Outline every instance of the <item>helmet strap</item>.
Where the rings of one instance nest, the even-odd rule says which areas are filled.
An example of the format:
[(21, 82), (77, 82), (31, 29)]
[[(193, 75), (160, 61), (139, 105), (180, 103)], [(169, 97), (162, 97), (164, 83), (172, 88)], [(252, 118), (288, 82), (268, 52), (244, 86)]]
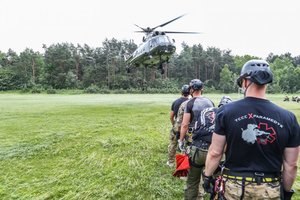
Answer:
[(194, 90), (191, 88), (190, 91), (190, 95), (193, 97)]
[(252, 84), (253, 82), (248, 79), (244, 79), (246, 82), (246, 80), (251, 82), (247, 85), (246, 84), (245, 82), (244, 96), (245, 99), (246, 95), (248, 89)]

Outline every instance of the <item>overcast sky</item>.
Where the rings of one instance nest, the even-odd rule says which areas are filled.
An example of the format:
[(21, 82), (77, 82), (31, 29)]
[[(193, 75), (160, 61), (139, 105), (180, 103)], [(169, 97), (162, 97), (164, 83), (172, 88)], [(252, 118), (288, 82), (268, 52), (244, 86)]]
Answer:
[(187, 15), (158, 30), (181, 31), (195, 31), (203, 34), (191, 35), (169, 34), (170, 37), (175, 39), (178, 49), (184, 40), (188, 45), (202, 44), (204, 48), (211, 46), (216, 47), (222, 50), (231, 49), (233, 55), (243, 55), (248, 54), (264, 58), (270, 53), (279, 54), (290, 52), (294, 56), (300, 55), (300, 0), (294, 0), (166, 0), (0, 0), (0, 17), (1, 21), (0, 38), (0, 51), (7, 52), (8, 48), (21, 53), (26, 47), (43, 53), (42, 44), (48, 45), (64, 42), (69, 42), (75, 44), (87, 44), (92, 47), (100, 47), (105, 38), (123, 40), (133, 39), (136, 44), (140, 44), (143, 34), (133, 32), (138, 29), (134, 24), (144, 27), (154, 27), (186, 13)]

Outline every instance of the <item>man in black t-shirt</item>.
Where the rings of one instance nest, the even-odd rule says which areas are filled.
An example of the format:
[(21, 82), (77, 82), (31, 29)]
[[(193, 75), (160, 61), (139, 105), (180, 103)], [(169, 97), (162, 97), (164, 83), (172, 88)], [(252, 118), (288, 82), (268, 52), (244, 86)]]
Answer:
[(207, 108), (215, 107), (213, 103), (210, 99), (202, 96), (203, 88), (203, 84), (201, 80), (197, 79), (193, 79), (190, 83), (190, 93), (193, 98), (188, 101), (185, 109), (181, 126), (179, 144), (181, 151), (184, 151), (183, 146), (183, 141), (188, 130), (192, 133), (193, 140), (191, 145), (189, 154), (190, 160), (190, 169), (187, 178), (186, 187), (184, 197), (184, 199), (188, 200), (197, 199), (203, 199), (204, 191), (202, 187), (199, 188), (201, 177), (201, 173), (204, 166), (208, 148), (210, 141), (206, 141), (205, 138), (199, 137), (195, 140), (194, 135), (193, 128), (197, 119), (201, 112)]
[(211, 182), (213, 173), (217, 168), (226, 143), (226, 157), (223, 174), (223, 178), (227, 180), (225, 183), (225, 193), (224, 195), (226, 199), (280, 199), (280, 186), (282, 181), (282, 186), (284, 199), (290, 199), (293, 193), (291, 189), (297, 174), (297, 168), (300, 140), (300, 127), (294, 114), (284, 109), (279, 107), (265, 98), (267, 84), (273, 81), (273, 75), (267, 62), (263, 60), (251, 60), (246, 62), (241, 71), (241, 75), (238, 79), (238, 84), (244, 91), (245, 98), (223, 106), (217, 111), (215, 129), (209, 150), (203, 175), (204, 179), (203, 189), (211, 192), (212, 188)]
[(171, 167), (173, 167), (175, 163), (175, 159), (177, 144), (178, 144), (177, 141), (179, 138), (179, 127), (176, 122), (178, 111), (180, 106), (184, 101), (188, 100), (189, 92), (189, 85), (183, 85), (181, 89), (181, 94), (182, 96), (174, 101), (171, 106), (170, 117), (170, 119), (172, 126), (170, 133), (170, 141), (168, 147), (168, 158), (167, 165)]

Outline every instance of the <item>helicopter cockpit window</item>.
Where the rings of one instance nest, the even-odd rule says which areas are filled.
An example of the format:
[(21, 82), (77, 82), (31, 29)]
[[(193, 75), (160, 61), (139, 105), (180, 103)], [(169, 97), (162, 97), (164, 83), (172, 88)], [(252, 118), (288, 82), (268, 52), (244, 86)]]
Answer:
[(160, 36), (159, 39), (159, 41), (163, 43), (168, 42), (169, 42), (168, 38), (164, 35), (165, 36)]

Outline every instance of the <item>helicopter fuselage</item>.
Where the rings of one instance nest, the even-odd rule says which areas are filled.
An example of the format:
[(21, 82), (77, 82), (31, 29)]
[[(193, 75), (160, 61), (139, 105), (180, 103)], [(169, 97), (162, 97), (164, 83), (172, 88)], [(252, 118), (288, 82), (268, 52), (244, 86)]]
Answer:
[(148, 67), (153, 67), (157, 65), (161, 65), (162, 63), (169, 62), (169, 60), (171, 56), (176, 50), (175, 44), (173, 40), (170, 39), (167, 35), (159, 33), (154, 34), (156, 35), (147, 36), (144, 43), (140, 44), (139, 46), (127, 60), (127, 63), (134, 66), (138, 66), (142, 65)]
[(198, 32), (192, 32), (170, 31), (155, 31), (155, 29), (159, 27), (163, 27), (172, 22), (184, 16), (185, 15), (180, 16), (175, 18), (171, 20), (159, 25), (152, 28), (149, 27), (145, 28), (139, 26), (135, 24), (142, 31), (134, 31), (137, 32), (145, 33), (147, 37), (143, 37), (143, 43), (139, 45), (139, 46), (131, 55), (126, 61), (127, 67), (127, 72), (130, 72), (130, 68), (133, 66), (137, 67), (141, 65), (145, 67), (153, 67), (157, 66), (161, 71), (162, 75), (165, 71), (163, 63), (168, 63), (170, 58), (176, 49), (175, 44), (175, 40), (169, 38), (165, 33), (186, 34), (198, 34)]

